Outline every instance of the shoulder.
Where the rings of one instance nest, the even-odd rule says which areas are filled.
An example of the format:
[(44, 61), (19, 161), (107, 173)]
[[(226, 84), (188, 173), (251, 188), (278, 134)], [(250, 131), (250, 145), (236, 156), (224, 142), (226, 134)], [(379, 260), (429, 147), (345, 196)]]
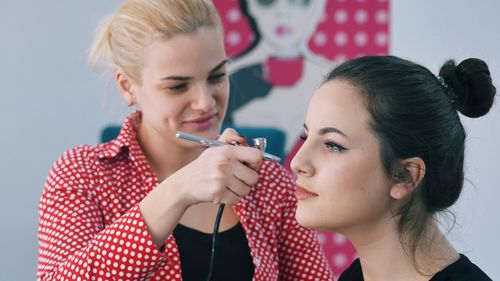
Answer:
[(62, 153), (60, 158), (58, 159), (60, 160), (62, 159), (67, 160), (82, 161), (81, 157), (82, 158), (96, 155), (96, 153), (101, 145), (92, 146), (88, 145), (81, 145), (74, 147), (67, 150)]
[(56, 169), (64, 168), (65, 170), (69, 169), (73, 170), (81, 168), (87, 163), (93, 159), (97, 159), (96, 154), (96, 148), (88, 145), (81, 145), (67, 150), (60, 155), (53, 165), (52, 170)]
[(487, 276), (478, 266), (473, 263), (464, 255), (460, 253), (460, 258), (455, 262), (451, 264), (435, 275), (430, 281), (491, 281), (492, 279)]
[(106, 161), (104, 160), (115, 160), (126, 151), (126, 147), (119, 144), (116, 139), (112, 141), (91, 146), (92, 145), (80, 145), (69, 149), (62, 153), (53, 165), (52, 170), (63, 167), (63, 168), (81, 172), (88, 169), (92, 170), (96, 169)]
[(95, 168), (97, 162), (98, 164), (98, 151), (97, 146), (82, 145), (69, 149), (62, 153), (59, 157), (53, 164), (46, 180), (45, 187), (47, 189), (70, 188), (68, 187), (82, 186), (87, 185), (89, 179)]

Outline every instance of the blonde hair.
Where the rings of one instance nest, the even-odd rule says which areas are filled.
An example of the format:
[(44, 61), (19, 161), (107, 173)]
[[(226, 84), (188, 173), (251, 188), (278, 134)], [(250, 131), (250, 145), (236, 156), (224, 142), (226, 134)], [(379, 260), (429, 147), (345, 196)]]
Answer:
[(95, 39), (90, 49), (88, 58), (91, 66), (96, 70), (103, 66), (116, 70), (121, 69), (134, 83), (141, 83), (141, 71), (145, 61), (145, 52), (149, 44), (156, 38), (169, 38), (176, 35), (191, 33), (204, 26), (215, 27), (222, 27), (216, 9), (211, 0), (126, 0), (119, 8), (116, 13), (105, 18), (97, 30)]

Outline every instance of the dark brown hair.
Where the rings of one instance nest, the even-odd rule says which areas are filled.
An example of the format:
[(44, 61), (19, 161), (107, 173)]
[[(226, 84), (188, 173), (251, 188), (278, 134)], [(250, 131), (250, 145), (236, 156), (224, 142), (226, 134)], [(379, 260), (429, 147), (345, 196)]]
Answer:
[(467, 59), (457, 65), (453, 60), (447, 61), (441, 68), (438, 77), (422, 66), (394, 56), (368, 56), (349, 61), (337, 67), (328, 74), (326, 81), (337, 79), (346, 81), (358, 89), (365, 99), (367, 109), (372, 116), (371, 127), (380, 140), (381, 148), (381, 160), (387, 175), (395, 180), (409, 180), (401, 166), (401, 160), (413, 157), (419, 157), (424, 161), (426, 168), (425, 176), (419, 186), (405, 199), (403, 203), (394, 213), (398, 219), (398, 229), (401, 241), (409, 241), (408, 249), (413, 258), (427, 226), (436, 212), (445, 210), (456, 202), (461, 192), (464, 179), (464, 147), (466, 135), (458, 114), (459, 112), (466, 116), (474, 118), (482, 116), (491, 109), (496, 91), (486, 63), (478, 59)]

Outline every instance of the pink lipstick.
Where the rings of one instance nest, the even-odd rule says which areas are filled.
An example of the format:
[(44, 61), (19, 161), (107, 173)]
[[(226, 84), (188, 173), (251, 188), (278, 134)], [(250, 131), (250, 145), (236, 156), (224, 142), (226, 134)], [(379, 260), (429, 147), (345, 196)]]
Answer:
[(297, 185), (297, 188), (295, 192), (295, 196), (296, 196), (298, 200), (305, 200), (313, 197), (317, 197), (319, 195), (308, 190), (300, 185)]
[(189, 120), (184, 122), (184, 126), (185, 124), (190, 130), (195, 131), (203, 131), (209, 129), (214, 123), (216, 119), (217, 114), (215, 113), (213, 114), (212, 114), (194, 119)]

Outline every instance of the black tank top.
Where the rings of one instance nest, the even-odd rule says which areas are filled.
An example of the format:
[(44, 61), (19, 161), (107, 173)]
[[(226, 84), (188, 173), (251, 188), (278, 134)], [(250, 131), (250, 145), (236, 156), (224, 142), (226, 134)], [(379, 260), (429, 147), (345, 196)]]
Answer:
[[(254, 266), (252, 261), (247, 239), (240, 222), (230, 229), (218, 233), (217, 240), (217, 249), (214, 270), (212, 274), (212, 280), (223, 281), (228, 280), (232, 281), (237, 280), (252, 280), (254, 272)], [(210, 262), (212, 239), (212, 234), (207, 234), (178, 224), (173, 233), (179, 249), (181, 263), (182, 275), (184, 281), (206, 281)]]
[[(459, 260), (449, 265), (445, 268), (439, 272), (434, 275), (429, 281), (493, 281), (482, 270), (473, 263), (464, 255), (460, 254)], [(364, 280), (361, 266), (359, 258), (358, 258), (342, 273), (338, 280), (339, 281), (362, 281)]]

